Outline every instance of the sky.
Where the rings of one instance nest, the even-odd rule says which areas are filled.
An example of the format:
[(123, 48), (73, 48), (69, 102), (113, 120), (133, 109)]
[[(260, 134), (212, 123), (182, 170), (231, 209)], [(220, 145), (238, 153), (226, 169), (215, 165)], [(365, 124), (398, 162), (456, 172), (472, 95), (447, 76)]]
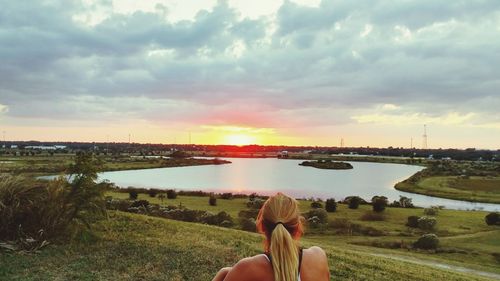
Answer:
[(345, 146), (398, 147), (423, 147), (424, 123), (427, 127), (427, 145), (431, 148), (477, 148), (500, 149), (500, 1), (459, 1), (411, 0), (399, 1), (241, 0), (216, 1), (182, 0), (163, 1), (157, 0), (60, 0), (0, 0), (0, 129), (7, 140), (127, 142), (130, 134), (131, 141), (145, 143), (264, 144), (339, 146), (342, 138)]

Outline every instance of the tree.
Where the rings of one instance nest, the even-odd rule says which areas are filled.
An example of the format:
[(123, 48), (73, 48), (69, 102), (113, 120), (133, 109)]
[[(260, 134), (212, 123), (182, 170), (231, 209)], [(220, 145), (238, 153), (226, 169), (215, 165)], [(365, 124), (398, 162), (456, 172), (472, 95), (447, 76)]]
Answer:
[(359, 206), (361, 202), (361, 198), (357, 196), (355, 196), (351, 197), (348, 201), (348, 207), (351, 209), (357, 209)]
[(388, 199), (387, 198), (383, 196), (379, 197), (380, 196), (374, 196), (372, 199), (372, 201), (373, 211), (378, 212), (383, 212), (385, 209), (388, 203)]
[(328, 212), (335, 212), (337, 208), (337, 203), (334, 198), (329, 198), (331, 199), (327, 199), (325, 205), (325, 210)]

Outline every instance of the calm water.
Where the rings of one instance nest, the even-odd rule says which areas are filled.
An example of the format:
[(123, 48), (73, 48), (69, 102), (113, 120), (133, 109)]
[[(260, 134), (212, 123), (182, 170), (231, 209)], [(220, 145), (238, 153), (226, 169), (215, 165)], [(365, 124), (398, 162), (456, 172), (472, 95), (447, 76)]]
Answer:
[(355, 169), (349, 170), (325, 170), (299, 166), (300, 160), (254, 159), (231, 158), (232, 164), (150, 169), (125, 171), (105, 172), (100, 175), (100, 179), (106, 179), (122, 187), (132, 186), (137, 187), (185, 190), (198, 190), (220, 192), (272, 194), (278, 191), (284, 192), (298, 198), (304, 197), (335, 198), (339, 200), (347, 196), (356, 195), (368, 200), (375, 195), (382, 195), (388, 197), (391, 201), (398, 199), (400, 195), (410, 197), (416, 205), (424, 207), (432, 205), (442, 205), (454, 209), (482, 209), (491, 211), (500, 210), (500, 205), (494, 204), (474, 203), (444, 199), (398, 191), (392, 187), (398, 182), (407, 178), (423, 168), (422, 167), (407, 165), (360, 162), (350, 162)]

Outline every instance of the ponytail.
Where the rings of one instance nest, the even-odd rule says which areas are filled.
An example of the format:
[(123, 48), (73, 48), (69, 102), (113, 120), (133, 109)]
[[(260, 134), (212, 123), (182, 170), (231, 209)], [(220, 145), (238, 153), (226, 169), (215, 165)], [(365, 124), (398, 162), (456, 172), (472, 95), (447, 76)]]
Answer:
[(298, 247), (295, 240), (293, 239), (291, 235), (282, 223), (278, 223), (275, 227), (271, 234), (270, 248), (270, 252), (272, 259), (272, 263), (275, 281), (297, 281), (299, 272), (299, 258)]

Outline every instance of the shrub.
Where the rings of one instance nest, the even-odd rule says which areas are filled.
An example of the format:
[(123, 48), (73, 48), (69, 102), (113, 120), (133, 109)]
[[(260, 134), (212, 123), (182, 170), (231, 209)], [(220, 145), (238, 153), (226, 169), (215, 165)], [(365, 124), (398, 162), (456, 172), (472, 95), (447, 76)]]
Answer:
[(334, 198), (330, 198), (332, 199), (327, 199), (325, 205), (325, 210), (328, 212), (335, 212), (337, 208), (337, 203)]
[(313, 201), (311, 204), (311, 208), (317, 209), (319, 208), (323, 208), (323, 206), (321, 202), (317, 201)]
[(156, 196), (158, 192), (158, 191), (154, 189), (150, 189), (148, 192), (148, 195), (153, 198), (156, 197)]
[(145, 200), (137, 200), (133, 202), (132, 203), (130, 206), (131, 208), (135, 208), (142, 207), (147, 208), (149, 205), (149, 201)]
[(418, 227), (418, 220), (421, 218), (418, 216), (409, 216), (407, 219), (407, 221), (406, 226), (416, 228)]
[(254, 218), (240, 218), (240, 221), (241, 229), (245, 231), (255, 232), (256, 230), (256, 222)]
[(382, 196), (383, 197), (381, 197), (376, 196), (372, 198), (372, 203), (373, 211), (378, 212), (383, 212), (388, 204), (388, 202), (387, 198)]
[(323, 209), (312, 209), (305, 214), (305, 217), (308, 221), (310, 218), (317, 217), (319, 221), (319, 223), (323, 224), (328, 222), (328, 213)]
[(129, 199), (132, 200), (136, 200), (138, 197), (138, 192), (135, 190), (131, 190), (127, 193), (129, 193)]
[(221, 200), (222, 199), (228, 200), (233, 198), (233, 194), (231, 193), (222, 193), (220, 196)]
[(500, 214), (495, 212), (492, 212), (485, 216), (485, 221), (487, 225), (500, 225)]
[(424, 211), (424, 215), (431, 216), (436, 216), (438, 214), (439, 210), (439, 209), (435, 207), (430, 207), (432, 208), (425, 208)]
[(89, 229), (92, 222), (106, 215), (106, 202), (104, 198), (104, 184), (96, 183), (98, 172), (101, 166), (100, 161), (91, 154), (78, 153), (75, 157), (75, 161), (68, 169), (69, 179), (60, 177), (45, 184), (40, 184), (25, 178), (5, 175), (0, 177), (0, 239), (20, 241), (19, 246), (30, 251), (46, 244), (45, 240), (57, 236), (66, 236), (74, 237), (75, 234), (82, 234), (85, 229)]
[(435, 219), (436, 218), (423, 216), (418, 219), (418, 228), (422, 229), (423, 230), (430, 230), (434, 229), (437, 223), (437, 220)]
[(160, 193), (158, 196), (158, 200), (159, 198), (162, 203), (165, 198), (166, 197), (164, 193)]
[(123, 211), (127, 211), (130, 206), (131, 206), (131, 202), (127, 200), (112, 199), (112, 198), (106, 201), (106, 208), (110, 210), (116, 210)]
[(246, 204), (248, 208), (256, 209), (258, 210), (262, 207), (265, 202), (264, 200), (259, 198), (255, 198), (254, 200), (249, 200)]
[(385, 220), (385, 216), (379, 213), (369, 212), (369, 211), (362, 215), (360, 219), (363, 221), (383, 221)]
[(357, 196), (352, 196), (354, 197), (350, 197), (348, 201), (348, 207), (351, 209), (357, 209), (359, 206), (362, 200), (361, 198)]
[(352, 224), (348, 219), (342, 218), (338, 218), (333, 220), (329, 223), (329, 225), (330, 227), (336, 229), (350, 229)]
[(212, 206), (216, 206), (217, 204), (217, 197), (216, 199), (215, 195), (211, 194), (213, 195), (210, 195), (209, 200), (209, 205)]
[(175, 190), (171, 189), (166, 191), (167, 195), (167, 198), (170, 199), (176, 199), (177, 196), (177, 192)]
[(500, 252), (495, 252), (497, 253), (492, 253), (492, 255), (499, 264), (500, 262)]
[(424, 249), (437, 249), (438, 245), (439, 245), (439, 241), (438, 237), (434, 234), (425, 234), (421, 236), (413, 245), (415, 248)]
[(258, 214), (259, 210), (255, 209), (250, 209), (248, 210), (242, 210), (238, 213), (238, 217), (243, 218), (251, 218), (256, 219), (256, 218)]

